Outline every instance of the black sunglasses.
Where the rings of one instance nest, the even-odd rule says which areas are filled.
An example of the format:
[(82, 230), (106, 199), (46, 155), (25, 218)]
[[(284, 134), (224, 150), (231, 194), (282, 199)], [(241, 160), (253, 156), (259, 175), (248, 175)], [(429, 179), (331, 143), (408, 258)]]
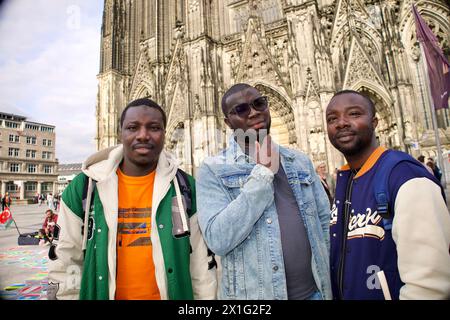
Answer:
[(259, 111), (263, 111), (267, 109), (268, 105), (268, 99), (266, 96), (262, 96), (255, 99), (250, 103), (244, 103), (237, 105), (230, 109), (231, 110), (227, 113), (230, 114), (235, 114), (239, 116), (240, 117), (247, 117), (250, 113), (252, 106), (254, 110)]

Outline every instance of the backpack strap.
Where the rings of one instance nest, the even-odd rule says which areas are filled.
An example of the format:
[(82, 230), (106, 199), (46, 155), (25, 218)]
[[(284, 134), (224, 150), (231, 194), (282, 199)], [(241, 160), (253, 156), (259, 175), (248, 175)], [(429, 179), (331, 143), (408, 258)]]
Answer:
[(192, 190), (191, 190), (187, 174), (183, 171), (181, 169), (177, 169), (175, 177), (173, 180), (176, 195), (172, 202), (172, 233), (175, 238), (181, 238), (190, 235), (189, 219), (192, 215)]
[[(187, 173), (180, 169), (178, 169), (176, 173), (176, 178), (178, 182), (181, 193), (183, 197), (186, 211), (188, 217), (192, 216), (192, 191), (189, 182)], [(215, 267), (217, 267), (217, 263), (215, 259), (215, 255), (208, 247), (207, 251), (207, 255), (212, 259), (208, 263), (208, 271)], [(192, 253), (192, 246), (190, 246), (190, 253)]]
[(83, 190), (82, 200), (84, 213), (84, 221), (81, 232), (83, 236), (82, 249), (84, 253), (87, 245), (87, 239), (89, 238), (89, 234), (92, 233), (92, 224), (89, 223), (90, 213), (93, 207), (93, 202), (94, 194), (96, 183), (96, 181), (91, 178), (86, 176), (85, 182)]
[(191, 190), (188, 178), (187, 173), (180, 169), (178, 169), (176, 173), (176, 178), (179, 185), (180, 191), (185, 201), (186, 211), (189, 217), (192, 216), (192, 190)]
[(388, 186), (390, 175), (394, 167), (398, 165), (401, 162), (407, 162), (419, 166), (423, 166), (418, 161), (408, 154), (399, 151), (391, 150), (385, 156), (380, 159), (374, 178), (374, 194), (377, 205), (377, 212), (382, 218), (387, 219), (392, 219), (393, 215), (392, 208), (390, 208), (391, 202), (391, 198), (389, 192), (389, 186)]

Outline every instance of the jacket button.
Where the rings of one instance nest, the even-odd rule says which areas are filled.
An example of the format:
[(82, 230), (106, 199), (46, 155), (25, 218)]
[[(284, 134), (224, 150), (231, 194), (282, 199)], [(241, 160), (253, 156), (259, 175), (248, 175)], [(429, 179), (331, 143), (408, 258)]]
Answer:
[(172, 268), (168, 268), (168, 273), (172, 273), (173, 271), (173, 269)]
[(272, 219), (269, 218), (266, 220), (268, 224), (271, 224), (272, 223)]
[(277, 271), (278, 270), (278, 266), (274, 265), (276, 266), (273, 266), (273, 271)]
[(333, 237), (336, 237), (336, 233), (333, 233)]
[(164, 227), (163, 223), (162, 225), (161, 223), (159, 226), (160, 229), (163, 229)]
[(101, 231), (100, 227), (97, 231), (100, 233)]
[(341, 202), (338, 200), (336, 200), (336, 203), (339, 204)]
[(102, 280), (102, 276), (99, 276), (99, 280)]

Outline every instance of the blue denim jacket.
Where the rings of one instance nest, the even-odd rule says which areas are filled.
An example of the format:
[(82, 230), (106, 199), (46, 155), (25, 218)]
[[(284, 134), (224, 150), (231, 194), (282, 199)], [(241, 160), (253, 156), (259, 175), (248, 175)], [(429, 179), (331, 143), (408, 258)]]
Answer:
[[(254, 162), (245, 155), (232, 137), (228, 148), (214, 157), (206, 158), (199, 170), (196, 183), (199, 224), (208, 247), (216, 254), (221, 257), (222, 269), (221, 289), (218, 297), (222, 299), (287, 299), (287, 290), (279, 224), (274, 200), (273, 173), (267, 168)], [(280, 146), (281, 163), (286, 173), (290, 185), (297, 200), (311, 246), (312, 256), (312, 271), (317, 286), (324, 299), (332, 299), (329, 266), (329, 226), (330, 214), (328, 198), (314, 170), (312, 163), (306, 155)]]

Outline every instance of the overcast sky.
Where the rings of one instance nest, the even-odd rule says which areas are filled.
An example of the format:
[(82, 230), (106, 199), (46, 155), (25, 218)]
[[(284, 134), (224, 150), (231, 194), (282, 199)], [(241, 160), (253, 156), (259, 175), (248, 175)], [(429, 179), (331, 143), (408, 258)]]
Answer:
[(95, 109), (97, 90), (97, 76), (99, 69), (100, 34), (103, 4), (103, 0), (0, 0), (0, 111), (23, 115), (34, 121), (56, 126), (56, 155), (60, 164), (82, 162), (87, 156), (95, 151)]

